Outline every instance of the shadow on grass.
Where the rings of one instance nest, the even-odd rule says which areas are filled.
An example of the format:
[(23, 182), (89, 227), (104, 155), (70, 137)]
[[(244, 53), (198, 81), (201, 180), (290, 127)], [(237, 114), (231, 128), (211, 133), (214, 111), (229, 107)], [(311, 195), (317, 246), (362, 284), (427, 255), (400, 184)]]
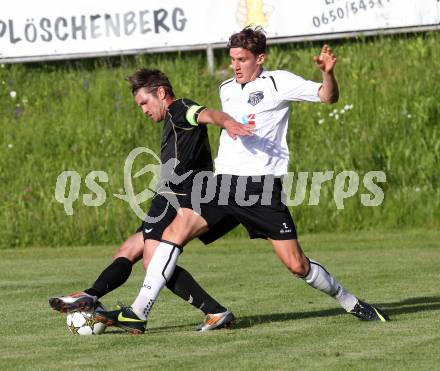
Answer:
[[(324, 317), (343, 315), (345, 312), (340, 308), (334, 308), (325, 310), (302, 312), (283, 313), (267, 314), (241, 317), (237, 319), (233, 329), (242, 329), (265, 323), (278, 322)], [(376, 304), (387, 313), (393, 321), (397, 315), (436, 310), (440, 310), (440, 297), (434, 296), (432, 297), (422, 297), (410, 298), (395, 302), (383, 303)], [(148, 328), (147, 333), (168, 332), (173, 332), (190, 331), (194, 329), (197, 324), (184, 324), (186, 325), (166, 326)], [(118, 329), (104, 334), (119, 335), (127, 335), (127, 332)]]
[[(316, 311), (289, 313), (266, 314), (254, 316), (249, 316), (238, 318), (234, 328), (245, 328), (264, 323), (279, 322), (312, 318), (326, 317), (340, 315), (345, 313), (341, 308), (336, 308), (334, 309), (329, 309)], [(384, 310), (388, 314), (389, 314), (392, 320), (397, 316), (403, 314), (421, 312), (425, 311), (440, 310), (440, 297), (434, 296), (432, 297), (422, 297), (410, 298), (395, 302), (385, 303), (378, 303), (377, 306)]]
[(420, 297), (410, 298), (395, 302), (385, 303), (378, 303), (377, 305), (381, 308), (385, 310), (390, 316), (404, 314), (420, 312), (436, 310), (440, 310), (440, 296), (432, 296), (430, 297)]
[(234, 328), (238, 329), (243, 328), (251, 327), (258, 324), (274, 322), (279, 322), (304, 319), (311, 318), (326, 317), (339, 315), (344, 314), (344, 310), (337, 308), (331, 309), (316, 311), (302, 312), (282, 313), (270, 314), (266, 314), (254, 316), (250, 316), (242, 317), (238, 318)]
[[(151, 327), (147, 327), (145, 334), (151, 334), (167, 332), (184, 332), (191, 331), (195, 328), (197, 324), (196, 323), (190, 324), (170, 326)], [(138, 335), (133, 335), (126, 331), (115, 326), (108, 327), (112, 330), (104, 332), (102, 335), (125, 335), (136, 336)]]

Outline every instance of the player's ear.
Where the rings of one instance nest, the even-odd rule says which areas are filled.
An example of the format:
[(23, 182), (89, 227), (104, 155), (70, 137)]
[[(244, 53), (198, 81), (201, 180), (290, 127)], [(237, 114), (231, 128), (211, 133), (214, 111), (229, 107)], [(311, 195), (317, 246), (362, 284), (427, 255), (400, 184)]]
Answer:
[(166, 97), (166, 92), (164, 88), (165, 87), (160, 86), (157, 90), (157, 94), (156, 92), (157, 97), (161, 100), (164, 100)]
[(265, 59), (265, 55), (263, 52), (261, 55), (260, 53), (257, 57), (257, 64), (262, 65), (264, 63)]

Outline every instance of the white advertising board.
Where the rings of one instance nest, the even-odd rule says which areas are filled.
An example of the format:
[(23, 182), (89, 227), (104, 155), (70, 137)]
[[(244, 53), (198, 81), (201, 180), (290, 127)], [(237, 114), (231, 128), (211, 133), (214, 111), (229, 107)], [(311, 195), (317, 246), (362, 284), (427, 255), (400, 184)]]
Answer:
[(282, 38), (316, 36), (325, 39), (332, 35), (347, 32), (359, 32), (410, 27), (439, 26), (440, 22), (439, 14), (440, 4), (438, 0), (227, 0), (150, 0), (146, 1), (130, 0), (121, 1), (109, 0), (105, 2), (85, 0), (66, 1), (44, 0), (19, 0), (9, 1), (5, 0), (0, 3), (0, 59), (1, 63), (31, 60), (42, 60), (148, 52), (163, 50), (194, 49), (226, 42), (230, 34), (249, 24), (264, 26), (268, 37), (275, 41)]

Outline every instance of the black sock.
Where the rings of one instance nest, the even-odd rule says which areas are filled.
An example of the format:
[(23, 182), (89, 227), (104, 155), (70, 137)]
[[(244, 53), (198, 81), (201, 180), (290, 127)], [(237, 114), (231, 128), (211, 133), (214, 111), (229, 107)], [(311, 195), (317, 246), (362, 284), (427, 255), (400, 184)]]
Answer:
[(131, 273), (133, 264), (130, 260), (124, 257), (119, 257), (114, 260), (108, 267), (104, 269), (92, 287), (83, 291), (91, 295), (96, 296), (99, 298), (103, 296), (117, 288), (126, 282)]
[(190, 273), (180, 266), (176, 266), (175, 270), (172, 276), (166, 286), (174, 293), (195, 307), (201, 310), (206, 314), (211, 313), (218, 313), (226, 311), (226, 309), (207, 293), (195, 280)]

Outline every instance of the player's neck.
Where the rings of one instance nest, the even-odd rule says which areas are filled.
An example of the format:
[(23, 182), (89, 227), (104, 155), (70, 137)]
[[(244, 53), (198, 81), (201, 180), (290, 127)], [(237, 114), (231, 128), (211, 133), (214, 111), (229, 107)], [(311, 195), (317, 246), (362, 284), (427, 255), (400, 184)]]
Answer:
[(262, 66), (259, 66), (258, 69), (256, 69), (249, 80), (249, 81), (245, 82), (247, 83), (251, 82), (257, 79), (263, 71), (263, 70)]
[(176, 102), (176, 98), (175, 97), (167, 96), (167, 98), (163, 101), (165, 109), (168, 110), (168, 108), (175, 100)]

